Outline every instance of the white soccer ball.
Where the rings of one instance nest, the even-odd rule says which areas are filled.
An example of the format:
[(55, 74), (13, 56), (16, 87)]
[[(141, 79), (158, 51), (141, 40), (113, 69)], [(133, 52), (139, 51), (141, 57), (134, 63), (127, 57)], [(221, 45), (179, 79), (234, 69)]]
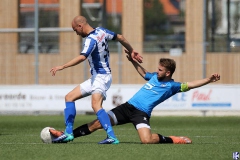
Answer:
[(53, 129), (56, 130), (54, 128), (50, 127), (47, 127), (43, 128), (40, 134), (41, 139), (43, 143), (52, 143), (52, 141), (55, 137), (49, 132), (49, 129)]

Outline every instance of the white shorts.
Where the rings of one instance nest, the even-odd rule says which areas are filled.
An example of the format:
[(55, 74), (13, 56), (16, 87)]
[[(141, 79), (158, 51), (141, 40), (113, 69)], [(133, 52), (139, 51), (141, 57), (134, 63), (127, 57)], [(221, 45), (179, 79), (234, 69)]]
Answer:
[(103, 97), (104, 101), (106, 99), (107, 95), (106, 96), (106, 91), (110, 88), (112, 81), (112, 75), (110, 74), (95, 74), (97, 75), (92, 75), (92, 77), (80, 84), (80, 91), (82, 95), (82, 97), (85, 97), (91, 95), (95, 93), (101, 93)]

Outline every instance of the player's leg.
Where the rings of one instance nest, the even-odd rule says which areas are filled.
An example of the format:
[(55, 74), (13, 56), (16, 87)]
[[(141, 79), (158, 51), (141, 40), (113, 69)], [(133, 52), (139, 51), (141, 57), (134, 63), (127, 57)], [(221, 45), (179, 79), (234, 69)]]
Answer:
[(150, 128), (148, 128), (142, 127), (144, 128), (139, 128), (138, 131), (139, 136), (142, 143), (145, 144), (156, 144), (158, 143), (163, 144), (167, 143), (180, 144), (190, 144), (192, 143), (191, 139), (187, 138), (189, 137), (179, 136), (171, 136), (167, 137), (159, 134), (152, 134)]
[(151, 131), (150, 122), (149, 124), (150, 118), (146, 113), (139, 110), (132, 106), (132, 111), (131, 118), (130, 116), (131, 121), (135, 127), (137, 129), (140, 140), (143, 144), (149, 144), (166, 143), (183, 144), (187, 144), (191, 143), (191, 140), (189, 138), (185, 137), (180, 137), (172, 136), (166, 137), (162, 135), (158, 134), (152, 134)]
[[(111, 123), (112, 126), (116, 125), (120, 125), (124, 124), (129, 123), (129, 120), (124, 117), (126, 117), (124, 112), (127, 112), (126, 103), (125, 103), (118, 106), (116, 107), (107, 112), (108, 115), (110, 119)], [(75, 138), (88, 135), (92, 133), (97, 130), (102, 128), (102, 126), (99, 120), (97, 119), (89, 123), (85, 124), (82, 125), (73, 130), (73, 133)], [(56, 136), (58, 136), (57, 134)]]
[(62, 142), (66, 142), (71, 141), (74, 139), (73, 132), (73, 126), (76, 114), (75, 101), (76, 100), (80, 98), (81, 98), (80, 87), (81, 86), (77, 86), (65, 96), (65, 103), (66, 109), (65, 107), (64, 111), (65, 127), (66, 125), (65, 131), (61, 136), (53, 140), (54, 143)]
[(118, 144), (119, 142), (116, 137), (112, 128), (112, 126), (109, 118), (108, 115), (102, 106), (103, 100), (107, 99), (106, 98), (106, 92), (110, 87), (112, 80), (111, 74), (97, 74), (92, 77), (92, 107), (97, 116), (97, 117), (101, 124), (103, 128), (107, 133), (107, 139), (104, 140), (98, 143), (103, 144)]
[[(97, 119), (96, 119), (91, 122), (84, 124), (74, 129), (73, 132), (74, 138), (75, 138), (88, 135), (94, 132), (99, 129), (102, 129), (102, 126), (99, 120)], [(122, 107), (117, 107), (113, 109), (109, 111), (108, 110), (108, 115), (110, 119), (112, 126), (117, 125), (118, 123), (117, 117), (122, 117), (120, 113), (116, 111), (118, 109)], [(64, 132), (62, 131), (50, 129), (50, 133), (55, 137), (57, 137), (61, 136)], [(118, 113), (116, 117), (115, 112)]]
[[(125, 124), (130, 122), (128, 118), (128, 113), (130, 113), (129, 108), (128, 109), (129, 104), (128, 103), (124, 103), (119, 106), (116, 107), (109, 111), (108, 110), (108, 115), (110, 119), (112, 126), (116, 125), (120, 125)], [(92, 133), (97, 130), (102, 128), (102, 126), (99, 120), (97, 119), (96, 119), (91, 122), (86, 124), (84, 124), (82, 125), (73, 130), (73, 132), (74, 138), (75, 138), (88, 135)], [(50, 130), (50, 132), (53, 136), (57, 137), (61, 136), (63, 132), (62, 131), (54, 130)]]
[[(76, 112), (75, 101), (79, 99), (87, 96), (90, 95), (91, 89), (89, 92), (87, 89), (92, 87), (87, 87), (90, 86), (91, 86), (91, 81), (90, 79), (77, 86), (65, 96), (65, 101), (66, 109), (65, 107), (64, 112), (65, 126), (66, 126), (64, 134), (63, 134), (59, 137), (55, 139), (53, 139), (53, 143), (66, 142), (71, 141), (74, 139), (73, 132), (73, 127), (76, 114)], [(83, 88), (85, 89), (82, 89)]]
[(95, 112), (99, 121), (101, 124), (103, 128), (107, 133), (107, 138), (99, 143), (100, 144), (118, 144), (119, 142), (114, 133), (109, 117), (107, 113), (102, 107), (103, 97), (102, 95), (98, 93), (94, 93), (93, 95), (92, 93), (92, 105), (93, 109)]
[[(129, 123), (129, 122), (130, 121), (125, 118), (126, 117), (124, 113), (125, 112), (127, 111), (127, 108), (123, 108), (126, 106), (126, 103), (125, 103), (118, 106), (107, 112), (108, 115), (110, 119), (111, 123), (112, 126), (116, 125), (120, 125), (124, 124)], [(97, 119), (96, 119), (91, 122), (86, 124), (84, 124), (82, 125), (73, 130), (74, 138), (75, 138), (88, 135), (99, 129), (102, 129), (102, 126), (99, 120)], [(61, 134), (61, 131), (57, 131), (57, 134), (53, 134), (57, 137)]]
[(150, 118), (147, 113), (144, 112), (139, 110), (132, 105), (129, 105), (130, 110), (131, 108), (131, 113), (129, 117), (130, 120), (135, 127), (136, 131), (137, 130), (141, 143), (146, 144), (150, 144), (159, 143), (158, 137), (153, 136), (151, 132), (150, 124), (149, 122)]
[(144, 144), (151, 144), (166, 143), (173, 143), (172, 139), (168, 137), (165, 137), (159, 134), (152, 134), (151, 131), (150, 126), (146, 125), (145, 128), (143, 124), (141, 125), (143, 126), (137, 129), (141, 143)]
[(64, 110), (65, 124), (66, 126), (65, 133), (70, 134), (74, 133), (73, 132), (73, 126), (76, 114), (75, 100), (79, 99), (80, 97), (81, 99), (80, 86), (76, 86), (78, 87), (75, 87), (72, 91), (68, 93), (65, 97), (66, 108)]
[(95, 120), (89, 123), (84, 124), (74, 129), (73, 132), (74, 138), (75, 138), (88, 135), (96, 131), (97, 130), (102, 128), (100, 121), (97, 119), (95, 119)]
[(146, 127), (142, 127), (137, 129), (138, 133), (141, 143), (146, 144), (155, 144), (159, 143), (159, 137), (154, 135), (153, 133), (152, 135), (150, 128), (149, 129), (147, 125)]
[(133, 124), (137, 130), (140, 140), (142, 144), (155, 144), (159, 143), (159, 137), (154, 134), (151, 133), (151, 129), (149, 121), (150, 121), (150, 119), (146, 113), (139, 110), (135, 108), (132, 115), (131, 120), (133, 123)]
[[(97, 119), (93, 120), (92, 122), (85, 124), (82, 125), (74, 129), (73, 132), (74, 138), (75, 138), (88, 135), (94, 132), (99, 129), (102, 129), (102, 126), (99, 120)], [(112, 126), (116, 125), (115, 124), (112, 118), (110, 117), (112, 116), (109, 116)]]
[[(84, 124), (80, 126), (79, 126), (73, 130), (73, 134), (74, 138), (78, 138), (79, 137), (88, 135), (94, 132), (99, 129), (102, 129), (102, 126), (99, 120), (97, 119), (96, 119), (91, 122)], [(57, 137), (61, 136), (64, 132), (62, 131), (51, 129), (49, 130), (51, 134), (55, 137)], [(109, 117), (110, 119), (111, 121), (111, 117)], [(112, 125), (114, 125), (113, 122)]]

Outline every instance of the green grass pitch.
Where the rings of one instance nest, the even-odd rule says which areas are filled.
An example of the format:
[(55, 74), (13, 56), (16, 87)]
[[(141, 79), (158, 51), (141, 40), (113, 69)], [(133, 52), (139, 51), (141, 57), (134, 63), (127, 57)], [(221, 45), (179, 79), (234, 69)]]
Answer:
[[(66, 144), (45, 144), (41, 142), (40, 135), (41, 129), (47, 126), (51, 126), (57, 129), (64, 129), (64, 119), (62, 115), (48, 116), (6, 116), (0, 115), (0, 159), (5, 160), (27, 160), (40, 159), (44, 160), (49, 159), (59, 159), (72, 160), (76, 159), (83, 160), (97, 160), (95, 159), (108, 160), (144, 160), (142, 159), (151, 160), (169, 160), (209, 160), (232, 159), (233, 152), (240, 152), (240, 117), (156, 117), (152, 117), (151, 122), (152, 132), (160, 133), (166, 136), (172, 135), (181, 136), (187, 136), (191, 138), (194, 144), (185, 145), (177, 144), (152, 144), (144, 145), (140, 143), (137, 132), (131, 124), (114, 127), (114, 130), (121, 144), (116, 145), (98, 145), (97, 143), (106, 137), (105, 130), (99, 130), (88, 136), (77, 138), (73, 142)], [(75, 123), (75, 126), (88, 122), (96, 118), (95, 116), (77, 115)]]

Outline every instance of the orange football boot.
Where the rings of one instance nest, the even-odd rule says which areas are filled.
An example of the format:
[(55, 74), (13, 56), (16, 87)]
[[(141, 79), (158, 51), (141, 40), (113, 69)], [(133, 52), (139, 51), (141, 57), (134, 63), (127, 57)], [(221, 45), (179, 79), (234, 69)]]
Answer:
[(65, 132), (52, 129), (49, 129), (49, 131), (54, 137), (58, 137), (62, 135), (62, 134)]
[(179, 137), (175, 136), (169, 136), (173, 141), (174, 144), (191, 144), (192, 142), (192, 140), (187, 137), (182, 137), (184, 136)]

